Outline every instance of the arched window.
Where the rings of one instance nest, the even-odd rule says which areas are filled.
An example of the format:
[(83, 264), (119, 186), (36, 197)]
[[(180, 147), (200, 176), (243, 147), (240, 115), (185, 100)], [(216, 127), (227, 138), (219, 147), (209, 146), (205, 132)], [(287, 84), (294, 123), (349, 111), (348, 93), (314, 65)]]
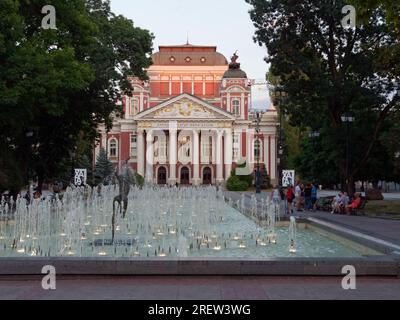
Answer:
[(232, 113), (237, 117), (239, 117), (241, 113), (240, 106), (240, 101), (238, 99), (234, 99), (233, 101), (232, 99)]
[(117, 157), (118, 151), (118, 144), (116, 139), (114, 138), (109, 140), (109, 157)]
[(134, 116), (139, 113), (139, 99), (135, 97), (134, 97), (130, 99), (130, 111), (129, 115), (132, 116)]
[(260, 140), (255, 140), (254, 145), (254, 157), (256, 161), (259, 160), (260, 160), (261, 152), (261, 144)]

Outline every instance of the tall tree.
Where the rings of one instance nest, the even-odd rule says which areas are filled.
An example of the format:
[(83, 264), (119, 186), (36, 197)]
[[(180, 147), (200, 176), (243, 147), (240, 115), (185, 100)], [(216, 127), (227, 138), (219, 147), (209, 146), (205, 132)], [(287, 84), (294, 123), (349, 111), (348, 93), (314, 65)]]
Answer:
[[(0, 135), (1, 161), (13, 163), (17, 168), (19, 186), (26, 180), (30, 170), (39, 178), (39, 189), (45, 178), (57, 176), (64, 168), (65, 159), (69, 158), (82, 132), (89, 141), (93, 141), (97, 136), (98, 123), (105, 123), (110, 128), (113, 115), (121, 111), (117, 103), (129, 88), (128, 76), (136, 76), (146, 78), (145, 68), (150, 67), (153, 35), (148, 31), (135, 27), (132, 21), (112, 13), (109, 0), (1, 0), (0, 6)], [(56, 30), (45, 30), (41, 28), (42, 7), (49, 4), (56, 7)], [(7, 175), (12, 175), (16, 170), (7, 165), (3, 172)]]
[(104, 148), (102, 148), (97, 158), (96, 163), (94, 177), (95, 175), (95, 183), (96, 185), (103, 184), (108, 184), (111, 180), (113, 171), (113, 167), (112, 163), (108, 160), (107, 154)]
[[(271, 72), (280, 78), (280, 89), (288, 94), (285, 111), (290, 117), (291, 123), (296, 126), (305, 126), (315, 130), (320, 130), (325, 142), (330, 144), (322, 146), (328, 153), (337, 155), (337, 165), (339, 169), (337, 180), (348, 187), (351, 193), (354, 189), (354, 182), (366, 167), (371, 156), (375, 152), (376, 144), (386, 124), (386, 118), (400, 106), (399, 74), (385, 63), (387, 56), (384, 51), (389, 47), (397, 45), (399, 41), (393, 29), (385, 23), (380, 10), (375, 10), (366, 24), (353, 29), (344, 28), (341, 23), (343, 17), (341, 12), (346, 2), (339, 0), (305, 0), (300, 2), (293, 0), (245, 0), (253, 6), (250, 14), (256, 28), (255, 42), (266, 45), (268, 52), (267, 62), (271, 64)], [(349, 130), (340, 118), (347, 113), (353, 114), (356, 121)], [(350, 144), (351, 157), (346, 158), (346, 139)]]

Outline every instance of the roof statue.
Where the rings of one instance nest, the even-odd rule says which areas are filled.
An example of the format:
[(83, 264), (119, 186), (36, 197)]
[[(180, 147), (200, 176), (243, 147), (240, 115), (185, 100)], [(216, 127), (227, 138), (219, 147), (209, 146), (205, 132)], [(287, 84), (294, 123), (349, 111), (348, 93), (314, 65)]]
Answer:
[(236, 51), (231, 58), (231, 63), (229, 65), (229, 69), (233, 69), (235, 70), (240, 69), (240, 63), (237, 62), (237, 61), (239, 57), (237, 54), (237, 51)]

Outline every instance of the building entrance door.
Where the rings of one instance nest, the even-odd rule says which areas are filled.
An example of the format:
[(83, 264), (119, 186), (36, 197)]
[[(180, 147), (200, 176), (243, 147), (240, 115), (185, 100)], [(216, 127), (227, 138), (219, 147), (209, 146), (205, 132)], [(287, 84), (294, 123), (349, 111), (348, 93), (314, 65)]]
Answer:
[(181, 170), (180, 180), (180, 184), (183, 185), (189, 185), (190, 183), (190, 177), (189, 169), (187, 167), (183, 167)]

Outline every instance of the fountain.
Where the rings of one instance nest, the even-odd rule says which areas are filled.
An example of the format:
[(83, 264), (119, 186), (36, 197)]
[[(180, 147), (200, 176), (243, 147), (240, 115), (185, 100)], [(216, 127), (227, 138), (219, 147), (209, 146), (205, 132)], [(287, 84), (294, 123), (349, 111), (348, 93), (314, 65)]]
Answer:
[(271, 203), (270, 204), (267, 209), (267, 240), (269, 243), (276, 244), (277, 242), (277, 235), (275, 230), (276, 220), (277, 215), (276, 214), (275, 206)]
[[(111, 185), (98, 188), (84, 187), (69, 187), (62, 196), (44, 200), (31, 199), (28, 203), (24, 198), (19, 197), (14, 201), (7, 201), (3, 198), (0, 203), (0, 257), (73, 257), (77, 258), (102, 257), (142, 259), (153, 258), (219, 257), (223, 258), (264, 257), (282, 257), (293, 256), (324, 255), (323, 244), (330, 248), (336, 245), (310, 231), (303, 230), (297, 235), (295, 218), (291, 220), (289, 229), (284, 222), (277, 225), (280, 210), (268, 199), (258, 202), (253, 197), (250, 202), (250, 208), (246, 209), (244, 195), (237, 202), (225, 198), (223, 192), (213, 187), (199, 187), (187, 188), (148, 186), (141, 188), (131, 185), (127, 197), (126, 215), (124, 219), (125, 208), (114, 215), (113, 201), (120, 193), (119, 186)], [(289, 254), (285, 239), (289, 239), (290, 243)], [(341, 252), (349, 252), (340, 247)]]
[(296, 224), (296, 220), (294, 216), (292, 216), (290, 217), (289, 234), (289, 252), (293, 254), (297, 252), (296, 246), (297, 228)]

